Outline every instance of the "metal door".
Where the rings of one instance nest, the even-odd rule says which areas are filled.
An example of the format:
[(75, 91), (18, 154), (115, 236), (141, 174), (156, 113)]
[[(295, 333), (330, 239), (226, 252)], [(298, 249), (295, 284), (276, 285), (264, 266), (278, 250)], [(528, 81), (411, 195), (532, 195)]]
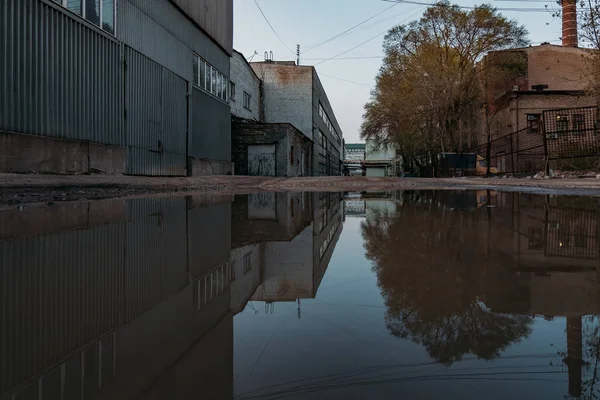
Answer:
[(251, 176), (276, 176), (275, 153), (275, 144), (271, 145), (248, 145), (248, 174)]

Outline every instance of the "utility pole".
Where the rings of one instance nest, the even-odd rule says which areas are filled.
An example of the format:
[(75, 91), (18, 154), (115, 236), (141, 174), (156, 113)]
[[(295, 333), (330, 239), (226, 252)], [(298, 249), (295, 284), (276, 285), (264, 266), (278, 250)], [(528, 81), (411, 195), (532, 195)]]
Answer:
[(301, 45), (297, 44), (297, 65), (300, 65), (300, 46)]

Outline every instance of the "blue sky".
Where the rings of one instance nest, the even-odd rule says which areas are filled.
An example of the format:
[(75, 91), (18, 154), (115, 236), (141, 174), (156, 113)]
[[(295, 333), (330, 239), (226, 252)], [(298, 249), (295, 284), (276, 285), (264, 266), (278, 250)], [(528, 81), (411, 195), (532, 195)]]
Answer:
[[(276, 60), (291, 60), (296, 58), (286, 46), (295, 53), (297, 43), (301, 45), (301, 51), (318, 44), (387, 9), (388, 10), (352, 31), (332, 41), (301, 55), (301, 64), (315, 65), (342, 130), (347, 143), (358, 142), (364, 104), (368, 101), (374, 81), (382, 62), (381, 58), (369, 58), (355, 59), (359, 57), (378, 57), (382, 55), (382, 44), (384, 33), (392, 26), (409, 22), (419, 17), (426, 6), (413, 4), (395, 4), (381, 0), (256, 0), (281, 40), (273, 32), (262, 15), (254, 0), (234, 0), (234, 47), (249, 59), (257, 51), (254, 61), (262, 61), (264, 51), (272, 51)], [(530, 33), (529, 38), (535, 45), (545, 41), (560, 44), (561, 22), (546, 11), (534, 12), (502, 12), (526, 26)], [(552, 10), (557, 8), (555, 1), (506, 1), (492, 0), (487, 2), (498, 8), (543, 8), (547, 4)], [(323, 62), (327, 58), (337, 55), (372, 38), (374, 39), (335, 59)], [(456, 0), (452, 3), (464, 6), (472, 6), (483, 2), (467, 0)]]

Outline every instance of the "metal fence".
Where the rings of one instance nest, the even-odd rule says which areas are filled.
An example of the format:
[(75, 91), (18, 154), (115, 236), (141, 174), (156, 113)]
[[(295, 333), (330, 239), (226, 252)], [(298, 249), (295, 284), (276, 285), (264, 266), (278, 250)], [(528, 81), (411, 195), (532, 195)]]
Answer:
[[(471, 150), (490, 163), (492, 173), (532, 173), (544, 171), (561, 166), (561, 162), (580, 158), (589, 158), (588, 165), (597, 164), (600, 160), (600, 133), (598, 115), (598, 110), (595, 106), (542, 111), (541, 119), (535, 124), (529, 122), (526, 128), (498, 137), (493, 138), (490, 143), (482, 143)], [(572, 167), (581, 168), (582, 163), (572, 162)], [(490, 152), (488, 160), (488, 145)]]
[[(500, 174), (507, 173), (521, 173), (544, 170), (546, 162), (546, 153), (543, 135), (540, 133), (532, 132), (527, 128), (499, 137), (495, 138), (490, 142), (490, 154), (489, 161), (487, 155), (488, 149), (488, 143), (484, 143), (475, 147), (473, 151), (490, 163), (491, 172)], [(479, 171), (484, 165), (478, 160)]]
[(600, 139), (598, 127), (598, 109), (595, 107), (580, 107), (567, 109), (543, 111), (544, 132), (546, 136), (547, 148), (548, 160), (557, 160), (567, 158), (592, 157), (600, 155)]

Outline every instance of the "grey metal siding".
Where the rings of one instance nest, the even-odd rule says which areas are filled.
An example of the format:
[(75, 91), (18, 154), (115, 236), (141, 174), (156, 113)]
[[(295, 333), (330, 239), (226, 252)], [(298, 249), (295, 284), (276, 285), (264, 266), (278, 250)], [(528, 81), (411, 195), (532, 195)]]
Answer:
[(206, 31), (231, 55), (233, 50), (233, 0), (173, 0), (182, 10)]
[(231, 249), (231, 203), (223, 203), (205, 207), (195, 207), (188, 210), (188, 247), (189, 251), (188, 256), (189, 261), (190, 277), (196, 279), (204, 275), (216, 267), (228, 261), (230, 257)]
[(190, 105), (191, 120), (190, 133), (190, 156), (194, 157), (227, 161), (231, 161), (231, 117), (229, 105), (222, 102), (201, 91), (200, 89), (194, 88), (192, 94)]
[(182, 197), (170, 199), (135, 199), (128, 203), (128, 208), (131, 220), (127, 228), (127, 248), (125, 282), (126, 301), (125, 306), (125, 322), (135, 319), (173, 295), (186, 286), (188, 282), (187, 263), (187, 242), (186, 199)]
[(105, 34), (89, 27), (85, 23), (67, 15), (65, 11), (50, 6), (38, 0), (1, 0), (0, 5), (0, 69), (0, 130), (117, 145), (124, 145), (121, 99), (122, 75), (119, 44)]
[(26, 381), (117, 326), (122, 317), (122, 277), (124, 268), (125, 240), (125, 223), (100, 226), (86, 231), (77, 230), (5, 241), (0, 241), (0, 355), (0, 393)]
[(138, 52), (126, 48), (126, 111), (127, 115), (126, 126), (128, 150), (127, 159), (127, 173), (137, 175), (186, 175), (187, 109), (187, 82)]
[[(229, 76), (229, 55), (196, 26), (175, 6), (166, 0), (118, 0), (118, 22), (117, 37), (127, 45), (168, 68), (185, 79), (191, 82), (193, 78), (193, 53), (195, 52), (223, 73)], [(231, 0), (227, 0), (222, 3), (231, 2)]]

